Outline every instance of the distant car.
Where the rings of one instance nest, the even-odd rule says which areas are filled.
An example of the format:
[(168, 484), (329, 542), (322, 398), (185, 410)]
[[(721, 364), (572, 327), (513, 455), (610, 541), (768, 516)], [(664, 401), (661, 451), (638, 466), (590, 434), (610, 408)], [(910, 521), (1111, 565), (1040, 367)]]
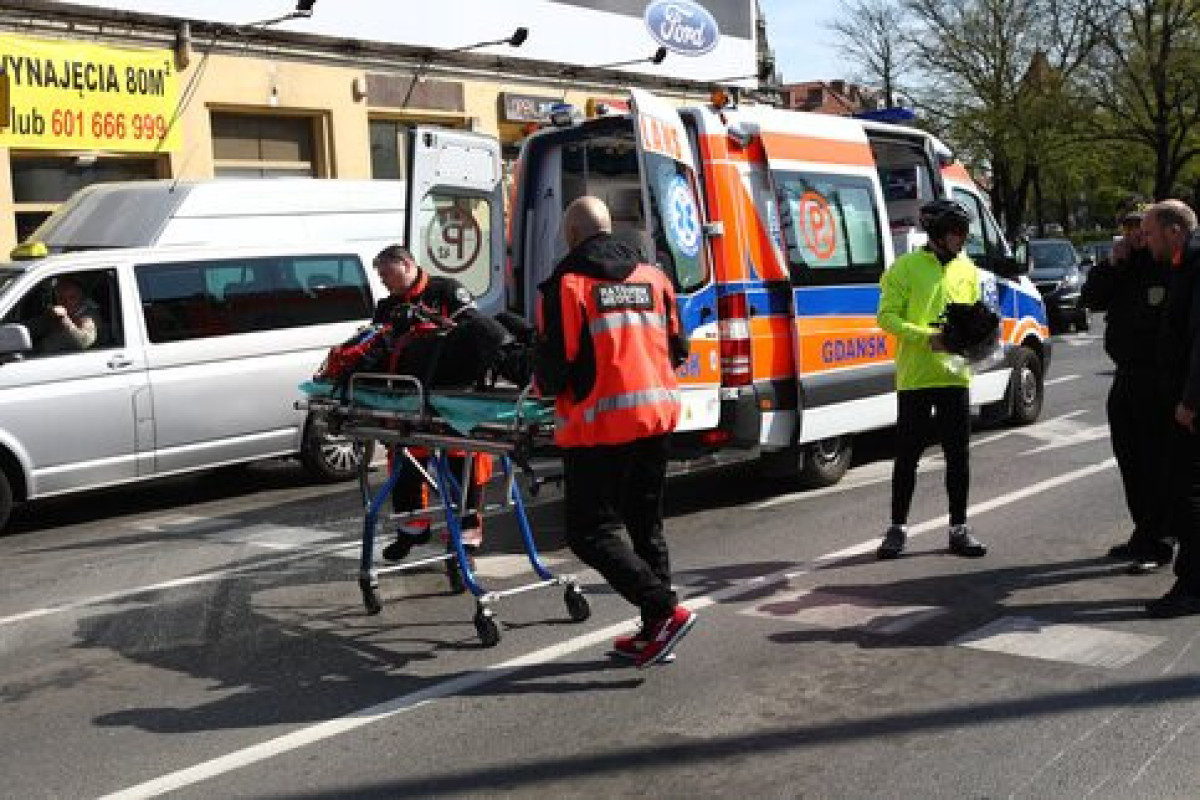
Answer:
[(1087, 270), (1092, 266), (1111, 262), (1115, 244), (1114, 240), (1100, 240), (1082, 244), (1079, 249), (1083, 264)]
[(1022, 246), (1021, 251), (1030, 268), (1029, 275), (1043, 297), (1052, 327), (1059, 329), (1068, 329), (1073, 325), (1078, 331), (1087, 331), (1090, 327), (1088, 309), (1079, 301), (1084, 275), (1083, 261), (1071, 242), (1065, 239), (1031, 239)]

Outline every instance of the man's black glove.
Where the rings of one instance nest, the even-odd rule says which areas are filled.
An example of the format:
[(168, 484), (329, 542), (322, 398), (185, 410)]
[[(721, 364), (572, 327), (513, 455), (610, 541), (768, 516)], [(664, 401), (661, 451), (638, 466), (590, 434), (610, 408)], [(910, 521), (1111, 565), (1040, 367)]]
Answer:
[(984, 359), (994, 351), (999, 342), (1000, 328), (1000, 318), (991, 308), (980, 300), (972, 304), (956, 303), (948, 304), (942, 316), (941, 329), (942, 342), (947, 351), (962, 356), (970, 361), (978, 361)]

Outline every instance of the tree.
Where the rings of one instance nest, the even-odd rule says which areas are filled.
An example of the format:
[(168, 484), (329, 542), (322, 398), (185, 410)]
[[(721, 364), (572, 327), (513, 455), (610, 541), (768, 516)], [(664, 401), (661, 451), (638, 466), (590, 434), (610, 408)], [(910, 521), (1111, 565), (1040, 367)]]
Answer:
[(920, 109), (948, 139), (989, 170), (992, 204), (1011, 236), (1021, 231), (1031, 191), (1040, 191), (1042, 169), (1073, 144), (1073, 132), (1079, 120), (1074, 81), (1094, 45), (1092, 17), (1096, 5), (1094, 0), (906, 0), (905, 4), (917, 24), (911, 43), (917, 56), (916, 66), (926, 77)]
[(879, 83), (882, 88), (887, 108), (893, 108), (900, 81), (911, 64), (912, 54), (908, 39), (903, 35), (906, 17), (903, 8), (890, 0), (842, 0), (839, 17), (826, 25), (836, 36), (839, 51), (863, 70), (863, 80)]
[(1089, 79), (1096, 110), (1099, 137), (1134, 145), (1153, 157), (1153, 195), (1161, 199), (1177, 191), (1179, 183), (1193, 174), (1188, 165), (1200, 156), (1200, 3), (1195, 0), (1116, 0), (1105, 4), (1108, 13), (1097, 26), (1096, 35), (1101, 44), (1091, 61)]

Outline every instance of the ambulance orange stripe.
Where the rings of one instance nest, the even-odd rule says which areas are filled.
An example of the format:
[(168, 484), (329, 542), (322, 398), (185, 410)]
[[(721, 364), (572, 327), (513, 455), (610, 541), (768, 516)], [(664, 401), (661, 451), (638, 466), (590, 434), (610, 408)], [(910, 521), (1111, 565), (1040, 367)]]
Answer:
[(769, 158), (787, 160), (819, 162), (826, 164), (834, 164), (869, 167), (874, 169), (875, 165), (869, 145), (865, 142), (857, 142), (764, 132), (761, 137)]

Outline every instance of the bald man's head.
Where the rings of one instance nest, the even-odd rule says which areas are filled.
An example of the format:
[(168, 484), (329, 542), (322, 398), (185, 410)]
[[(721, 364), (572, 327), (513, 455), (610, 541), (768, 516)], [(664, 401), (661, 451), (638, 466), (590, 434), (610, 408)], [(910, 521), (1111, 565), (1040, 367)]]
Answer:
[(569, 249), (573, 249), (587, 239), (598, 234), (612, 232), (611, 216), (605, 203), (598, 198), (591, 196), (582, 196), (570, 203), (565, 210), (562, 223), (562, 235)]

